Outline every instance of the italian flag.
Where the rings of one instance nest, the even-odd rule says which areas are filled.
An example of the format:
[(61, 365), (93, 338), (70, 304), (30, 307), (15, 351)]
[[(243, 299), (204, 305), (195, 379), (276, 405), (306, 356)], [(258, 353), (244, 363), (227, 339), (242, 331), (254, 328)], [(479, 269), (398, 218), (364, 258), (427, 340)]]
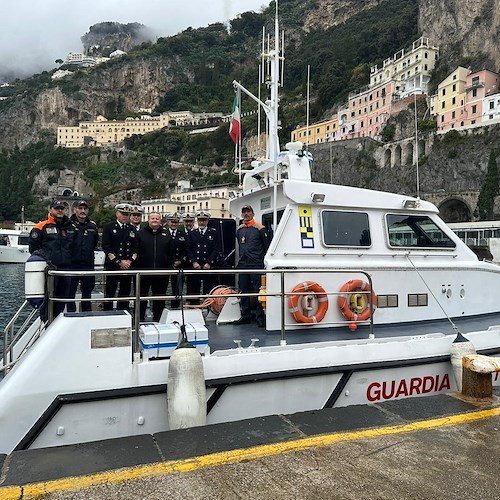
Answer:
[(237, 144), (239, 143), (241, 135), (241, 128), (240, 109), (238, 97), (237, 95), (234, 100), (232, 111), (232, 116), (229, 131), (229, 135), (234, 143)]

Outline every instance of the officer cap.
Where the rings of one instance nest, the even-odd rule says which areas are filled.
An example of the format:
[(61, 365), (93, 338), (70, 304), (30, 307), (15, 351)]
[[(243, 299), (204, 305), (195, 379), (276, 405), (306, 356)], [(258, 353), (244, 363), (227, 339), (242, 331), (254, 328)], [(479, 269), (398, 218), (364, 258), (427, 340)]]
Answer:
[(130, 204), (126, 203), (120, 203), (115, 206), (115, 208), (116, 210), (121, 212), (121, 213), (129, 215), (131, 212), (131, 208)]
[(166, 216), (168, 221), (179, 222), (180, 218), (179, 214), (176, 212), (168, 212)]
[(142, 215), (144, 211), (143, 207), (139, 205), (132, 205), (131, 208), (131, 214), (140, 214)]
[(195, 213), (195, 214), (198, 219), (200, 218), (204, 219), (205, 218), (210, 218), (211, 216), (210, 212), (209, 212), (205, 210), (200, 210)]
[(253, 208), (249, 205), (244, 205), (241, 210), (242, 210), (242, 212), (246, 210), (250, 211), (250, 212), (254, 213), (254, 212)]
[(68, 207), (68, 203), (66, 201), (59, 199), (55, 199), (50, 203), (50, 207), (51, 209), (59, 207), (64, 207), (64, 208)]
[(182, 214), (182, 219), (185, 221), (193, 221), (195, 218), (195, 214), (193, 213), (187, 212)]
[(88, 204), (86, 200), (84, 199), (80, 199), (82, 200), (77, 200), (73, 202), (73, 207), (76, 208), (82, 206), (84, 206), (88, 208)]

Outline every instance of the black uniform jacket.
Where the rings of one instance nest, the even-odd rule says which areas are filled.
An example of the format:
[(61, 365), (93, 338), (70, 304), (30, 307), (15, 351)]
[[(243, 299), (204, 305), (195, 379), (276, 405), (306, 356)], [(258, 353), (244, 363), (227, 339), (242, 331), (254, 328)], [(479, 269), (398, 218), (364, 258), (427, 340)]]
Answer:
[(169, 231), (160, 226), (157, 231), (153, 231), (148, 224), (139, 232), (139, 241), (138, 258), (136, 268), (143, 269), (166, 269), (170, 267), (172, 259), (172, 253), (173, 245), (171, 236)]
[(74, 237), (74, 229), (69, 218), (65, 215), (60, 222), (59, 222), (49, 214), (47, 220), (42, 221), (35, 225), (31, 231), (28, 242), (30, 253), (37, 251), (42, 255), (48, 263), (60, 268), (70, 268), (72, 261), (72, 257)]
[(184, 265), (187, 261), (186, 253), (188, 237), (186, 231), (182, 230), (176, 230), (175, 235), (172, 239), (173, 249), (171, 257), (171, 263), (170, 267), (173, 267), (174, 261), (179, 261)]
[(82, 223), (77, 219), (76, 215), (73, 214), (70, 219), (75, 230), (73, 253), (73, 264), (77, 266), (83, 266), (92, 268), (94, 264), (94, 252), (98, 243), (99, 237), (97, 224), (88, 218)]
[(131, 260), (135, 262), (137, 258), (138, 244), (139, 240), (137, 232), (130, 224), (124, 224), (121, 226), (116, 220), (103, 225), (102, 244), (103, 250), (105, 253), (105, 258), (104, 269), (109, 270), (118, 269), (120, 260)]
[(218, 262), (221, 252), (221, 243), (218, 231), (214, 228), (207, 227), (203, 236), (198, 228), (189, 232), (187, 251), (187, 255), (190, 262), (192, 263), (196, 262), (202, 266), (207, 263), (213, 268)]

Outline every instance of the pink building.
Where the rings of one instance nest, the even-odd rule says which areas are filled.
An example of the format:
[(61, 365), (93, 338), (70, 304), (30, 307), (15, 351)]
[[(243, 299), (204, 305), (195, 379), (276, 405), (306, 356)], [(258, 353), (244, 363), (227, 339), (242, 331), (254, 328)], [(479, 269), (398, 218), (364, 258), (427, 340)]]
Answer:
[(499, 85), (499, 75), (489, 70), (482, 70), (468, 75), (466, 79), (465, 92), (465, 103), (463, 115), (462, 126), (475, 125), (483, 123), (483, 114), (488, 111), (483, 109), (484, 99), (490, 95), (498, 93)]

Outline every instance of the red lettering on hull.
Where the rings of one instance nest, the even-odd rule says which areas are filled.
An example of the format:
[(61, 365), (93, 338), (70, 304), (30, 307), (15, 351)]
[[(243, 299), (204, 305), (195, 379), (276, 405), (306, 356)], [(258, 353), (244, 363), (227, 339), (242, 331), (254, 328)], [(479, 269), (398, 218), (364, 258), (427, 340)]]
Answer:
[(442, 378), (438, 375), (419, 377), (414, 377), (408, 380), (404, 379), (371, 383), (368, 387), (366, 395), (369, 402), (374, 402), (395, 399), (402, 397), (409, 397), (424, 394), (428, 394), (433, 392), (437, 393), (442, 391), (451, 389), (449, 375), (445, 374)]

